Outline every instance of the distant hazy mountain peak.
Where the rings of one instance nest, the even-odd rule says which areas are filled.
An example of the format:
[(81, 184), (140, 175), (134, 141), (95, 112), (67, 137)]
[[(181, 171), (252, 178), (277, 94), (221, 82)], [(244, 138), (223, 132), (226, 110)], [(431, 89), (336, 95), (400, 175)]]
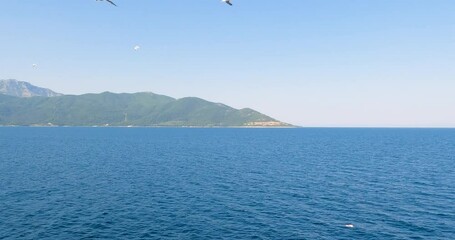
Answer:
[(3, 94), (18, 97), (35, 97), (33, 96), (49, 97), (62, 96), (62, 94), (54, 92), (54, 91), (47, 89), (38, 87), (31, 84), (27, 82), (20, 81), (12, 79), (9, 79), (5, 80), (0, 80), (0, 94)]

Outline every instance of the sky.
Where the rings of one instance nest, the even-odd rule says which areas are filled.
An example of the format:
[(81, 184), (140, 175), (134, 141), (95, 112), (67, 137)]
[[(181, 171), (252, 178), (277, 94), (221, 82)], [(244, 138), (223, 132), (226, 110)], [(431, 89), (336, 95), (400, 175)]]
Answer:
[(194, 96), (240, 108), (249, 107), (285, 122), (307, 127), (455, 127), (455, 1), (451, 0), (255, 0), (233, 0), (233, 8), (217, 0), (114, 0), (119, 7), (93, 0), (16, 0), (0, 2), (0, 79), (16, 79), (67, 94), (97, 93), (106, 91), (117, 92), (152, 92), (177, 98)]

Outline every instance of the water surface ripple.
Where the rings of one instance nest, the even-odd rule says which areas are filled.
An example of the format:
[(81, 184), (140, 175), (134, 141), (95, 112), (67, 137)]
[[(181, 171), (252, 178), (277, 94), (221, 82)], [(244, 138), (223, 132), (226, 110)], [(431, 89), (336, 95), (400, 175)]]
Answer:
[[(106, 128), (0, 128), (0, 239), (455, 239), (455, 130), (445, 129), (144, 129)], [(355, 228), (346, 228), (346, 224), (353, 224)]]

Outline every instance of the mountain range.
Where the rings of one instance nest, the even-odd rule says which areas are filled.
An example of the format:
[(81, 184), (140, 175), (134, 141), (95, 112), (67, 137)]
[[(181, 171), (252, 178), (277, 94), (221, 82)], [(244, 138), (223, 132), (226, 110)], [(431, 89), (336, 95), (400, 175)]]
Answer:
[(249, 108), (235, 109), (224, 104), (210, 102), (203, 99), (192, 97), (178, 99), (148, 92), (134, 93), (123, 93), (119, 94), (108, 92), (97, 94), (69, 95), (63, 95), (50, 90), (34, 86), (30, 83), (13, 80), (0, 80), (0, 125), (17, 126), (138, 126), (211, 127), (290, 127), (291, 125), (279, 121)]

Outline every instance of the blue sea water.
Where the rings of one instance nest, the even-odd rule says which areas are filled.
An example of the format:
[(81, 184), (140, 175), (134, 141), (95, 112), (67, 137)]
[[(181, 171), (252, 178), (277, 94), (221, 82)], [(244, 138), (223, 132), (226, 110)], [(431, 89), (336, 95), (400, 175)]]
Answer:
[[(0, 128), (0, 239), (455, 239), (455, 129), (198, 129), (134, 128)], [(346, 224), (353, 224), (355, 228), (347, 228)]]

